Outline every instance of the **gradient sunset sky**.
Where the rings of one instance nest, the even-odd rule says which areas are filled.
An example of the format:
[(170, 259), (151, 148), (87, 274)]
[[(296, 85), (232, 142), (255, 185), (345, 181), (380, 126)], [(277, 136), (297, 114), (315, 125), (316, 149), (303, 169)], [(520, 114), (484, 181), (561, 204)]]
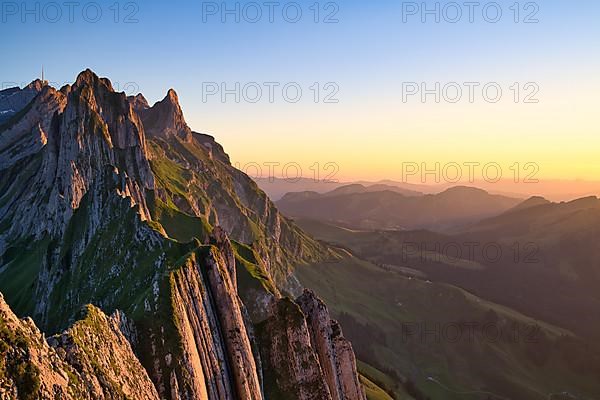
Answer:
[[(600, 180), (600, 128), (597, 95), (600, 91), (600, 1), (539, 0), (538, 23), (521, 23), (534, 8), (523, 9), (528, 1), (520, 2), (519, 24), (514, 22), (513, 1), (499, 1), (504, 13), (499, 23), (486, 22), (479, 7), (471, 24), (467, 14), (458, 23), (436, 22), (432, 16), (423, 24), (418, 14), (403, 22), (402, 1), (338, 1), (336, 7), (321, 1), (319, 23), (315, 23), (310, 1), (299, 1), (304, 14), (297, 24), (284, 21), (279, 7), (271, 24), (265, 14), (258, 23), (235, 22), (231, 16), (223, 23), (220, 15), (203, 17), (202, 1), (139, 1), (134, 17), (138, 23), (123, 23), (125, 16), (135, 10), (125, 2), (117, 3), (121, 10), (116, 24), (110, 1), (98, 2), (104, 13), (97, 24), (84, 21), (81, 9), (76, 9), (73, 24), (65, 14), (56, 24), (27, 15), (24, 24), (20, 15), (2, 15), (0, 26), (3, 59), (0, 65), (2, 88), (25, 84), (39, 76), (41, 63), (45, 66), (47, 79), (57, 85), (73, 82), (77, 73), (88, 67), (112, 80), (117, 89), (143, 92), (151, 103), (161, 99), (170, 87), (177, 91), (188, 122), (194, 130), (214, 135), (236, 163), (295, 162), (301, 165), (305, 176), (312, 177), (311, 164), (333, 162), (339, 165), (338, 179), (401, 179), (402, 163), (495, 162), (501, 165), (507, 175), (514, 162), (539, 164), (538, 178)], [(431, 87), (437, 82), (496, 82), (504, 89), (503, 99), (494, 104), (484, 101), (476, 90), (475, 102), (435, 103), (431, 98), (423, 104), (418, 97), (402, 102), (403, 82), (425, 82)], [(232, 95), (223, 103), (217, 95), (203, 100), (203, 88), (207, 82), (226, 83), (229, 87), (250, 82), (297, 82), (304, 91), (299, 103), (288, 103), (276, 90), (273, 104), (264, 97), (259, 103), (235, 102)], [(535, 82), (539, 88), (537, 104), (514, 103), (510, 87), (515, 83)], [(310, 88), (316, 81), (322, 86), (331, 81), (339, 87), (338, 104), (315, 103)], [(338, 7), (335, 24), (321, 22)]]

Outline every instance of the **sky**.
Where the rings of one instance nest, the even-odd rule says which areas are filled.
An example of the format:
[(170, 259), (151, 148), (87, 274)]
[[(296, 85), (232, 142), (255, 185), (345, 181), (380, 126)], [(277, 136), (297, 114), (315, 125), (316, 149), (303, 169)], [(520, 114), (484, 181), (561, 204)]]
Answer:
[(115, 88), (131, 95), (141, 91), (152, 104), (163, 98), (170, 87), (176, 90), (189, 125), (196, 131), (213, 134), (240, 168), (255, 176), (287, 177), (300, 174), (318, 179), (329, 177), (342, 180), (447, 180), (456, 177), (456, 164), (463, 180), (472, 172), (476, 178), (494, 179), (498, 170), (502, 178), (520, 182), (525, 179), (600, 180), (600, 129), (596, 96), (600, 89), (600, 2), (573, 0), (473, 2), (409, 2), (380, 0), (366, 1), (233, 2), (171, 1), (110, 2), (2, 2), (0, 25), (0, 77), (2, 88), (26, 84), (38, 76), (43, 63), (48, 81), (57, 86), (72, 82), (85, 67), (111, 79)]

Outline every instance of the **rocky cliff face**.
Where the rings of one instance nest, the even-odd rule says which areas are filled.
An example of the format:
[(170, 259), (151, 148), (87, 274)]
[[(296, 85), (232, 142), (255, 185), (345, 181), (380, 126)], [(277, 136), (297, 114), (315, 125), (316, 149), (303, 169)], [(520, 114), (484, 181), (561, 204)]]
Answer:
[(351, 343), (343, 337), (341, 329), (337, 321), (332, 320), (325, 304), (311, 290), (305, 290), (302, 296), (297, 299), (298, 304), (305, 314), (313, 345), (321, 363), (325, 379), (332, 395), (332, 400), (364, 400), (363, 390), (358, 380), (356, 361)]
[[(0, 158), (2, 161), (0, 168), (6, 168), (29, 156), (38, 152), (43, 147), (47, 145), (51, 128), (52, 117), (56, 111), (62, 111), (67, 102), (64, 95), (50, 87), (46, 86), (38, 91), (32, 92), (37, 94), (33, 96), (32, 101), (26, 103), (20, 111), (20, 116), (13, 117), (3, 124), (4, 132), (0, 138)], [(39, 96), (36, 95), (41, 92)]]
[(186, 261), (171, 277), (173, 313), (183, 349), (181, 360), (183, 364), (194, 368), (186, 368), (195, 374), (182, 388), (175, 375), (170, 383), (172, 392), (182, 389), (192, 398), (220, 399), (262, 399), (262, 394), (257, 367), (242, 310), (243, 306), (237, 295), (223, 253), (232, 249), (222, 250), (212, 247), (202, 252), (193, 252)]
[(331, 394), (323, 373), (320, 362), (312, 344), (305, 317), (298, 305), (287, 298), (278, 301), (274, 308), (273, 315), (259, 325), (259, 338), (265, 365), (265, 372), (266, 398), (276, 400), (332, 400)]
[(281, 299), (275, 306), (273, 316), (259, 325), (261, 347), (267, 368), (266, 390), (268, 399), (303, 400), (317, 399), (358, 400), (366, 400), (364, 391), (358, 380), (356, 362), (351, 344), (343, 337), (338, 322), (331, 320), (327, 307), (310, 291), (305, 291), (301, 297), (295, 302), (288, 299)]
[[(192, 132), (186, 124), (174, 90), (151, 108), (141, 94), (129, 99), (113, 90), (110, 82), (88, 71), (81, 72), (74, 84), (58, 91), (46, 86), (0, 130), (0, 289), (18, 315), (30, 316), (48, 333), (63, 332), (46, 342), (34, 325), (11, 318), (11, 331), (20, 331), (25, 342), (9, 342), (8, 351), (17, 351), (41, 382), (32, 395), (45, 398), (53, 393), (72, 393), (70, 398), (271, 399), (270, 394), (294, 392), (299, 399), (362, 399), (352, 350), (326, 312), (313, 296), (304, 296), (296, 303), (281, 294), (299, 292), (293, 277), (294, 264), (328, 256), (327, 250), (279, 214), (276, 208), (251, 179), (231, 166), (227, 155), (213, 137)], [(21, 377), (10, 376), (9, 393), (18, 393)], [(108, 319), (100, 310), (88, 305), (86, 317), (79, 321), (81, 308), (91, 303), (114, 316)], [(288, 371), (274, 378), (275, 370)]]

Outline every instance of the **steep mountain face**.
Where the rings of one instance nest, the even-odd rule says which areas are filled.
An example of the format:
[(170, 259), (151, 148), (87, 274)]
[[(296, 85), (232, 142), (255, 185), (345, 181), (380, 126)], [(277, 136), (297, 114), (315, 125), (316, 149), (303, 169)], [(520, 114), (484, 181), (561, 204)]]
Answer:
[[(74, 84), (58, 91), (46, 86), (0, 130), (0, 289), (17, 315), (30, 316), (48, 333), (67, 332), (49, 341), (65, 359), (90, 376), (85, 395), (105, 392), (105, 398), (236, 399), (260, 399), (285, 387), (304, 388), (303, 374), (287, 376), (285, 381), (266, 379), (273, 360), (302, 367), (303, 348), (284, 354), (261, 338), (288, 336), (285, 321), (292, 317), (308, 328), (311, 317), (282, 294), (298, 295), (302, 291), (293, 274), (294, 265), (330, 256), (327, 249), (284, 218), (251, 179), (231, 166), (228, 156), (212, 137), (192, 132), (184, 120), (175, 92), (170, 90), (165, 99), (151, 108), (141, 94), (130, 98), (113, 90), (111, 83), (88, 70), (81, 73)], [(304, 332), (307, 351), (313, 353), (313, 381), (339, 393), (339, 399), (363, 399), (355, 364), (351, 348), (331, 322), (331, 332)], [(119, 377), (96, 372), (96, 365), (112, 366), (111, 358), (84, 360), (88, 347), (109, 355), (129, 343), (156, 390), (129, 396)], [(89, 329), (105, 322), (100, 311), (90, 307), (86, 319), (77, 323), (81, 308), (90, 303), (109, 313), (121, 310), (108, 324), (116, 339), (94, 341)], [(288, 316), (278, 305), (283, 301), (294, 305), (296, 313)], [(320, 340), (330, 341), (330, 351), (315, 351)], [(134, 371), (128, 357), (118, 362), (123, 369)], [(76, 385), (67, 371), (65, 389)], [(108, 384), (124, 387), (122, 393), (102, 385)]]
[[(144, 125), (148, 129), (150, 166), (157, 180), (153, 211), (156, 220), (162, 223), (169, 234), (179, 240), (189, 240), (192, 236), (183, 234), (175, 222), (176, 216), (183, 214), (201, 219), (203, 225), (220, 226), (235, 240), (252, 246), (264, 263), (264, 267), (279, 286), (296, 295), (301, 292), (291, 275), (294, 263), (315, 260), (327, 252), (325, 248), (306, 235), (281, 215), (275, 206), (249, 177), (233, 167), (223, 149), (212, 137), (191, 131), (185, 124), (176, 94), (171, 89), (165, 98), (152, 107), (140, 110)], [(135, 98), (130, 98), (130, 103), (135, 104)], [(170, 115), (170, 119), (163, 116)]]
[[(28, 99), (32, 99), (19, 109), (19, 115), (16, 115), (6, 121), (1, 127), (4, 132), (0, 139), (0, 148), (2, 161), (1, 168), (5, 168), (38, 151), (48, 143), (48, 132), (50, 131), (51, 117), (56, 110), (62, 110), (66, 103), (63, 94), (47, 87), (38, 91), (26, 91), (22, 96)], [(38, 92), (42, 92), (40, 96), (36, 96)]]
[(496, 195), (492, 195), (482, 190), (468, 187), (455, 187), (434, 195), (425, 195), (400, 189), (390, 190), (386, 186), (378, 185), (369, 188), (359, 185), (350, 185), (322, 194), (311, 192), (289, 193), (276, 203), (278, 207), (287, 216), (310, 218), (337, 223), (351, 228), (364, 229), (393, 229), (398, 230), (421, 229), (448, 230), (502, 213), (519, 204), (522, 200)]
[[(0, 233), (0, 253), (4, 252), (9, 238), (33, 237), (38, 240), (46, 234), (59, 238), (64, 232), (69, 221), (86, 194), (102, 191), (107, 173), (107, 166), (111, 166), (120, 181), (117, 188), (119, 196), (126, 197), (139, 207), (143, 220), (149, 217), (145, 201), (145, 190), (152, 189), (155, 183), (146, 157), (144, 132), (139, 119), (129, 106), (125, 96), (114, 92), (108, 81), (99, 78), (88, 71), (79, 76), (74, 86), (63, 88), (60, 93), (47, 85), (26, 109), (24, 115), (2, 134), (0, 153), (2, 170), (2, 206), (0, 213), (2, 220), (10, 224), (10, 228)], [(92, 236), (100, 220), (99, 215), (94, 215), (88, 236)]]
[(331, 318), (326, 306), (312, 291), (305, 290), (302, 296), (296, 300), (307, 317), (307, 322), (313, 344), (320, 360), (329, 389), (333, 400), (352, 399), (362, 399), (362, 390), (357, 379), (355, 357), (350, 342), (343, 337), (339, 324)]

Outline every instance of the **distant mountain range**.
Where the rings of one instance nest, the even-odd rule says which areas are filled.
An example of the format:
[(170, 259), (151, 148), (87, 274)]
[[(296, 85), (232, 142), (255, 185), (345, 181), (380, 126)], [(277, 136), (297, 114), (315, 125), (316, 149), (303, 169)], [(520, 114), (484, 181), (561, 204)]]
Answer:
[(254, 178), (259, 186), (275, 201), (280, 200), (286, 193), (310, 191), (321, 193), (326, 193), (342, 186), (357, 184), (369, 187), (380, 185), (391, 187), (397, 187), (405, 190), (427, 194), (436, 194), (458, 185), (478, 188), (494, 194), (517, 198), (527, 198), (535, 195), (554, 201), (568, 201), (587, 196), (600, 195), (600, 181), (566, 180), (557, 180), (541, 179), (536, 183), (515, 182), (509, 179), (503, 179), (498, 182), (475, 181), (471, 182), (430, 184), (417, 184), (392, 180), (370, 181), (315, 181), (314, 179), (304, 178), (289, 180), (278, 178), (260, 178)]
[(423, 194), (406, 189), (384, 185), (365, 186), (357, 184), (340, 187), (329, 192), (321, 194), (314, 192), (289, 193), (276, 203), (278, 208), (285, 214), (291, 217), (303, 217), (332, 222), (354, 229), (380, 229), (401, 230), (424, 229), (447, 230), (505, 212), (521, 203), (522, 199), (490, 194), (480, 189), (460, 186), (448, 189), (438, 194)]

